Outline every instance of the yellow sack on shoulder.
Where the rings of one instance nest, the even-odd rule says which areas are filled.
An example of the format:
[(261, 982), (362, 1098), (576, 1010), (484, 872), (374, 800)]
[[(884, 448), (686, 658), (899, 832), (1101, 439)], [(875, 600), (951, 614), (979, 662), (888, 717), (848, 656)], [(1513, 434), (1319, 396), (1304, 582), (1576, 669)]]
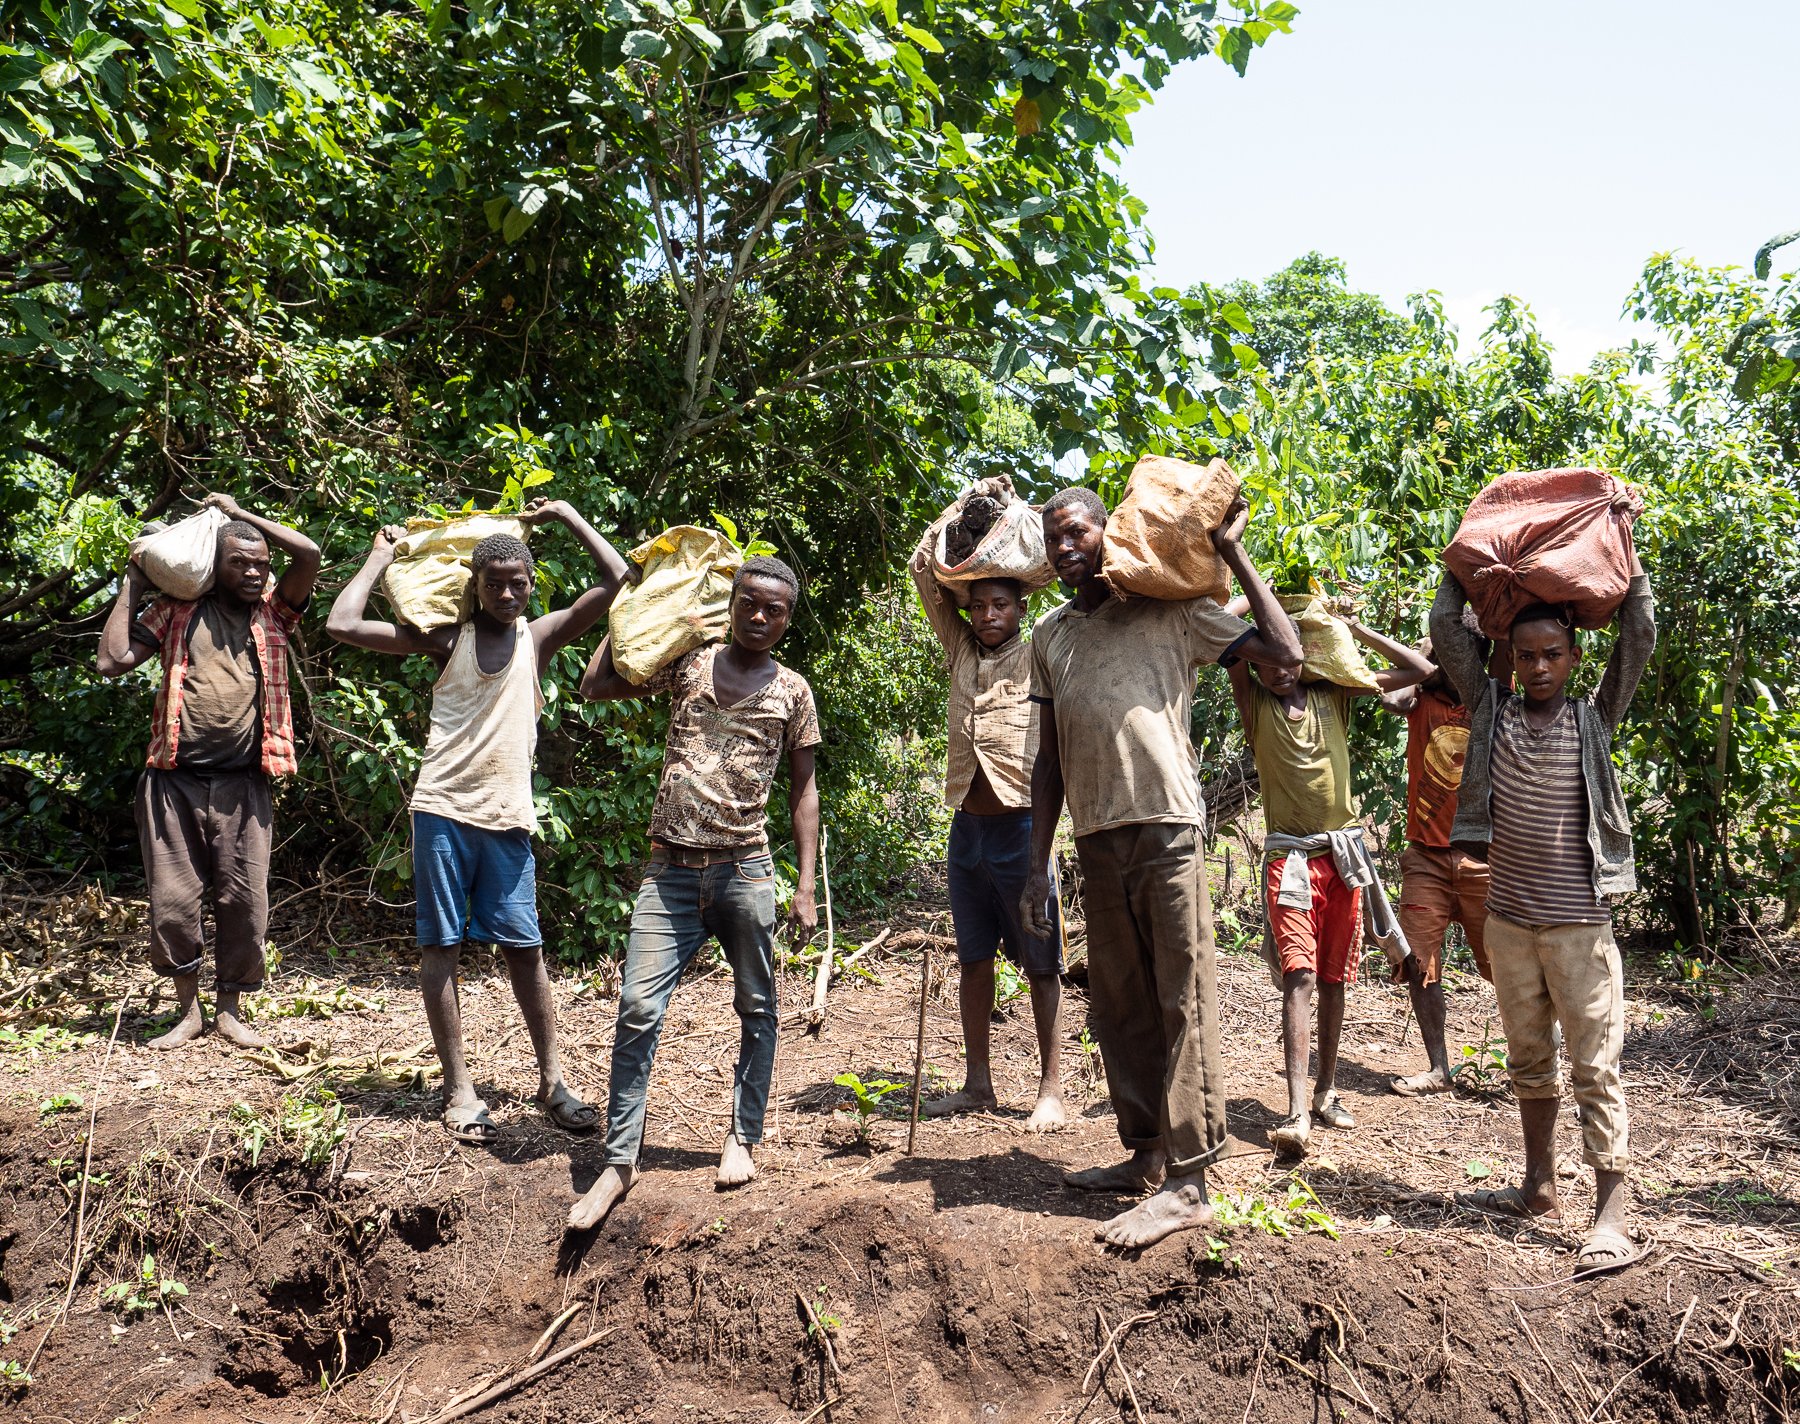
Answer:
[(519, 520), (480, 512), (446, 519), (418, 518), (407, 520), (407, 534), (395, 544), (395, 559), (384, 575), (382, 587), (397, 619), (424, 632), (469, 620), (475, 611), (471, 556), (476, 546), (489, 535), (504, 534), (523, 539), (526, 529)]
[(1380, 690), (1374, 675), (1348, 626), (1326, 609), (1323, 599), (1318, 594), (1282, 595), (1278, 603), (1298, 624), (1303, 655), (1302, 680), (1324, 681), (1349, 689), (1372, 693)]
[(744, 555), (720, 532), (687, 525), (673, 527), (629, 552), (627, 558), (642, 569), (636, 584), (621, 591), (611, 606), (609, 622), (614, 667), (632, 684), (641, 685), (684, 652), (728, 637), (731, 587)]
[(1210, 539), (1239, 490), (1239, 478), (1222, 458), (1202, 466), (1171, 457), (1145, 456), (1134, 465), (1123, 496), (1110, 515), (1103, 536), (1102, 577), (1115, 593), (1177, 602), (1207, 595), (1223, 605), (1230, 598), (1231, 574)]

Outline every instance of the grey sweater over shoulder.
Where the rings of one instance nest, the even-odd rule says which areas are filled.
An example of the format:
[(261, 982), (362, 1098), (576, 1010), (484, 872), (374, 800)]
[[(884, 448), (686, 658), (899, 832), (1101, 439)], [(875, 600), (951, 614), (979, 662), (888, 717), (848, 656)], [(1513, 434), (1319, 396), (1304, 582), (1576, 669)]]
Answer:
[[(1611, 755), (1613, 737), (1632, 700), (1655, 645), (1654, 603), (1647, 574), (1633, 576), (1619, 614), (1619, 632), (1600, 685), (1590, 698), (1574, 700), (1589, 813), (1587, 839), (1593, 856), (1595, 893), (1604, 902), (1637, 889), (1630, 818)], [(1470, 732), (1451, 841), (1459, 849), (1484, 857), (1491, 837), (1491, 760), (1493, 732), (1502, 699), (1517, 695), (1487, 675), (1477, 636), (1461, 622), (1467, 596), (1453, 574), (1445, 574), (1431, 609), (1430, 624), (1435, 656), (1470, 710)]]

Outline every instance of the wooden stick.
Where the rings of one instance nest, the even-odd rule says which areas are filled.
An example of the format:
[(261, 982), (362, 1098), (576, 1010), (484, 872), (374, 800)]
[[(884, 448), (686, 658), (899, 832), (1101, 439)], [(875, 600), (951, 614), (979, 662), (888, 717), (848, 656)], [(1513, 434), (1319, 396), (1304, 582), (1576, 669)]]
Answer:
[(1053, 895), (1057, 908), (1057, 917), (1060, 940), (1061, 959), (1066, 973), (1069, 959), (1066, 914), (1060, 891), (1060, 870), (1057, 856), (1053, 851), (1051, 858), (1051, 872)]
[(578, 1301), (558, 1315), (543, 1332), (528, 1354), (526, 1360), (527, 1364), (536, 1363), (544, 1354), (560, 1332), (574, 1315), (586, 1306), (587, 1302)]
[(908, 1132), (905, 1153), (908, 1157), (913, 1153), (919, 1116), (923, 1076), (926, 1023), (926, 1015), (931, 973), (931, 950), (929, 945), (924, 945), (921, 952), (921, 976), (915, 1059), (914, 1081), (912, 1086)]
[(76, 1289), (82, 1265), (86, 1210), (92, 1161), (94, 1133), (102, 1087), (121, 1027), (123, 1010), (132, 995), (129, 989), (116, 1006), (115, 1021), (104, 1057), (94, 1085), (83, 1162), (70, 1272), (66, 1291), (60, 1306), (38, 1341), (25, 1367), (25, 1374), (30, 1375), (50, 1337), (66, 1315)]
[(556, 1353), (539, 1362), (500, 1381), (467, 1402), (430, 1417), (426, 1424), (446, 1424), (474, 1413), (548, 1372), (617, 1331), (620, 1327), (610, 1326), (588, 1336), (578, 1343)]
[(846, 977), (851, 970), (863, 957), (881, 946), (892, 935), (892, 925), (881, 931), (844, 960), (838, 968), (837, 977)]
[(817, 970), (812, 1001), (807, 1022), (809, 1032), (817, 1032), (824, 1022), (826, 1001), (834, 955), (834, 917), (828, 866), (828, 831), (821, 824), (819, 839), (819, 862), (824, 892), (827, 942)]

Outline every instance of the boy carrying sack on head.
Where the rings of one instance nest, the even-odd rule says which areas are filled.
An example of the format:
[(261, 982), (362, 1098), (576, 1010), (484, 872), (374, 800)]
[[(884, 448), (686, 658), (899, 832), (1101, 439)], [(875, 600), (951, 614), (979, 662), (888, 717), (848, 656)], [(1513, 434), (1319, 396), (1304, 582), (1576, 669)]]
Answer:
[(614, 667), (610, 640), (602, 642), (580, 682), (588, 700), (630, 700), (669, 691), (672, 705), (662, 777), (650, 818), (651, 857), (634, 906), (612, 1053), (603, 1173), (569, 1213), (572, 1231), (596, 1227), (637, 1182), (649, 1078), (666, 1011), (682, 973), (708, 939), (716, 936), (731, 968), (741, 1032), (729, 1129), (724, 1140), (716, 1182), (721, 1189), (743, 1186), (755, 1177), (754, 1150), (760, 1142), (777, 1044), (775, 965), (776, 889), (766, 827), (767, 803), (780, 761), (787, 760), (797, 882), (789, 916), (802, 944), (817, 928), (813, 883), (820, 821), (813, 752), (821, 739), (812, 691), (804, 678), (774, 660), (772, 650), (787, 630), (800, 591), (795, 573), (781, 560), (761, 555), (744, 561), (732, 585), (730, 640), (683, 653), (640, 686), (627, 681)]
[(1432, 607), (1431, 630), (1436, 654), (1470, 708), (1470, 735), (1451, 843), (1487, 858), (1490, 881), (1484, 938), (1507, 1043), (1508, 1071), (1519, 1106), (1525, 1146), (1525, 1176), (1519, 1186), (1462, 1194), (1457, 1201), (1485, 1212), (1560, 1221), (1555, 1145), (1561, 1082), (1555, 1032), (1559, 1024), (1571, 1061), (1586, 1160), (1596, 1173), (1594, 1228), (1578, 1250), (1578, 1275), (1628, 1266), (1639, 1254), (1627, 1235), (1624, 1172), (1629, 1163), (1628, 1124), (1620, 1070), (1625, 1022), (1621, 958), (1612, 928), (1612, 900), (1636, 889), (1630, 817), (1612, 760), (1612, 741), (1655, 645), (1654, 597), (1634, 551), (1616, 641), (1597, 692), (1585, 699), (1570, 699), (1566, 686), (1581, 660), (1581, 646), (1568, 609), (1539, 604), (1526, 607), (1510, 624), (1514, 687), (1486, 676), (1478, 635), (1463, 622), (1468, 596), (1455, 576), (1446, 573)]
[[(1308, 677), (1308, 669), (1234, 663), (1228, 668), (1234, 696), (1257, 769), (1265, 812), (1264, 895), (1268, 931), (1266, 949), (1283, 991), (1282, 1029), (1289, 1116), (1269, 1134), (1277, 1157), (1304, 1157), (1313, 1121), (1338, 1129), (1354, 1128), (1354, 1118), (1333, 1088), (1348, 984), (1355, 979), (1361, 942), (1363, 893), (1370, 891), (1378, 927), (1391, 923), (1383, 889), (1366, 847), (1351, 797), (1348, 731), (1355, 698), (1415, 686), (1431, 673), (1431, 664), (1415, 650), (1346, 618), (1341, 622), (1357, 640), (1387, 657), (1394, 666), (1373, 673), (1371, 686), (1350, 687)], [(1310, 1021), (1315, 988), (1318, 996), (1318, 1070), (1309, 1112), (1306, 1090)]]
[(556, 651), (584, 634), (605, 614), (627, 573), (615, 548), (566, 502), (537, 500), (518, 515), (522, 524), (563, 523), (599, 565), (600, 578), (566, 608), (527, 618), (536, 569), (530, 548), (510, 534), (493, 534), (477, 544), (470, 559), (477, 608), (470, 620), (426, 630), (364, 618), (369, 595), (391, 564), (405, 528), (391, 525), (378, 533), (364, 566), (344, 588), (331, 610), (326, 630), (341, 642), (389, 655), (426, 655), (440, 670), (432, 691), (430, 735), (411, 801), (421, 993), (444, 1079), (444, 1127), (458, 1141), (490, 1146), (499, 1135), (465, 1062), (456, 973), (464, 938), (496, 945), (504, 955), (513, 991), (529, 1033), (540, 1071), (537, 1100), (553, 1123), (569, 1131), (591, 1131), (598, 1114), (565, 1085), (537, 911), (531, 837), (537, 831), (532, 772), (544, 676)]

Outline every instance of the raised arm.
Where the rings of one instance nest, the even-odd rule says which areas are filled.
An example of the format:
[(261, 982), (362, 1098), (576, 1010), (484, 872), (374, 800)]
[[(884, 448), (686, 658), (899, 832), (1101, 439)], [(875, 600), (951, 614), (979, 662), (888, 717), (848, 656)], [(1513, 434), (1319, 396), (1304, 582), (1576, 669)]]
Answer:
[(1255, 690), (1251, 682), (1248, 664), (1241, 659), (1233, 659), (1227, 669), (1233, 697), (1246, 738), (1251, 734), (1251, 704)]
[(305, 607), (316, 585), (322, 561), (321, 549), (310, 538), (293, 529), (250, 512), (228, 495), (213, 492), (202, 503), (217, 508), (229, 518), (249, 524), (263, 534), (271, 548), (279, 550), (287, 557), (287, 565), (277, 585), (277, 594), (289, 608), (298, 611)]
[(945, 594), (932, 571), (932, 560), (939, 534), (946, 524), (956, 517), (960, 504), (944, 512), (925, 532), (909, 563), (909, 570), (927, 618), (946, 653), (974, 636), (966, 617)]
[(1395, 715), (1404, 717), (1410, 714), (1418, 704), (1419, 687), (1415, 684), (1381, 692), (1378, 700), (1383, 709)]
[(326, 626), (328, 634), (337, 641), (376, 652), (405, 656), (415, 654), (427, 655), (442, 664), (449, 656), (457, 630), (452, 626), (426, 632), (404, 625), (365, 618), (368, 600), (377, 583), (393, 561), (395, 543), (406, 534), (403, 525), (389, 525), (378, 532), (362, 568), (339, 593), (329, 613)]
[(1435, 665), (1419, 650), (1366, 627), (1354, 618), (1346, 617), (1343, 621), (1357, 640), (1387, 658), (1392, 667), (1376, 670), (1375, 677), (1380, 693), (1385, 696), (1406, 689), (1413, 689), (1432, 675)]
[(530, 629), (537, 654), (540, 677), (554, 652), (585, 634), (605, 615), (628, 576), (625, 561), (615, 548), (567, 502), (538, 500), (527, 506), (518, 517), (529, 526), (557, 521), (567, 527), (593, 559), (599, 570), (599, 579), (573, 600), (567, 608), (546, 613), (531, 622)]
[(1030, 870), (1018, 909), (1024, 931), (1039, 938), (1049, 938), (1056, 930), (1048, 909), (1051, 892), (1050, 862), (1065, 796), (1065, 786), (1053, 703), (1039, 703), (1039, 744), (1031, 775), (1031, 807), (1032, 821)]
[(791, 823), (796, 851), (796, 887), (789, 911), (789, 921), (796, 936), (804, 942), (816, 931), (818, 919), (814, 891), (820, 816), (820, 802), (816, 783), (814, 747), (792, 749), (789, 754)]
[(1609, 729), (1616, 730), (1633, 699), (1644, 670), (1654, 650), (1656, 639), (1654, 600), (1648, 576), (1634, 550), (1630, 584), (1619, 614), (1619, 630), (1595, 699), (1595, 705)]
[(618, 671), (613, 660), (610, 636), (604, 638), (590, 659), (579, 684), (580, 695), (588, 701), (616, 701), (637, 699), (649, 695), (646, 688), (633, 684)]
[(1249, 520), (1248, 500), (1240, 493), (1228, 509), (1220, 527), (1211, 534), (1216, 549), (1242, 587), (1256, 630), (1233, 650), (1238, 657), (1267, 667), (1297, 669), (1303, 664), (1302, 650), (1293, 624), (1254, 565), (1241, 541)]
[(160, 646), (134, 635), (138, 607), (151, 585), (143, 570), (134, 561), (127, 564), (118, 595), (102, 630), (97, 657), (97, 669), (104, 678), (116, 678), (156, 656)]
[(1466, 593), (1454, 575), (1446, 570), (1430, 611), (1430, 628), (1435, 657), (1467, 706), (1474, 708), (1479, 704), (1486, 685), (1487, 672), (1484, 668), (1479, 636), (1464, 625), (1462, 616), (1467, 603)]

